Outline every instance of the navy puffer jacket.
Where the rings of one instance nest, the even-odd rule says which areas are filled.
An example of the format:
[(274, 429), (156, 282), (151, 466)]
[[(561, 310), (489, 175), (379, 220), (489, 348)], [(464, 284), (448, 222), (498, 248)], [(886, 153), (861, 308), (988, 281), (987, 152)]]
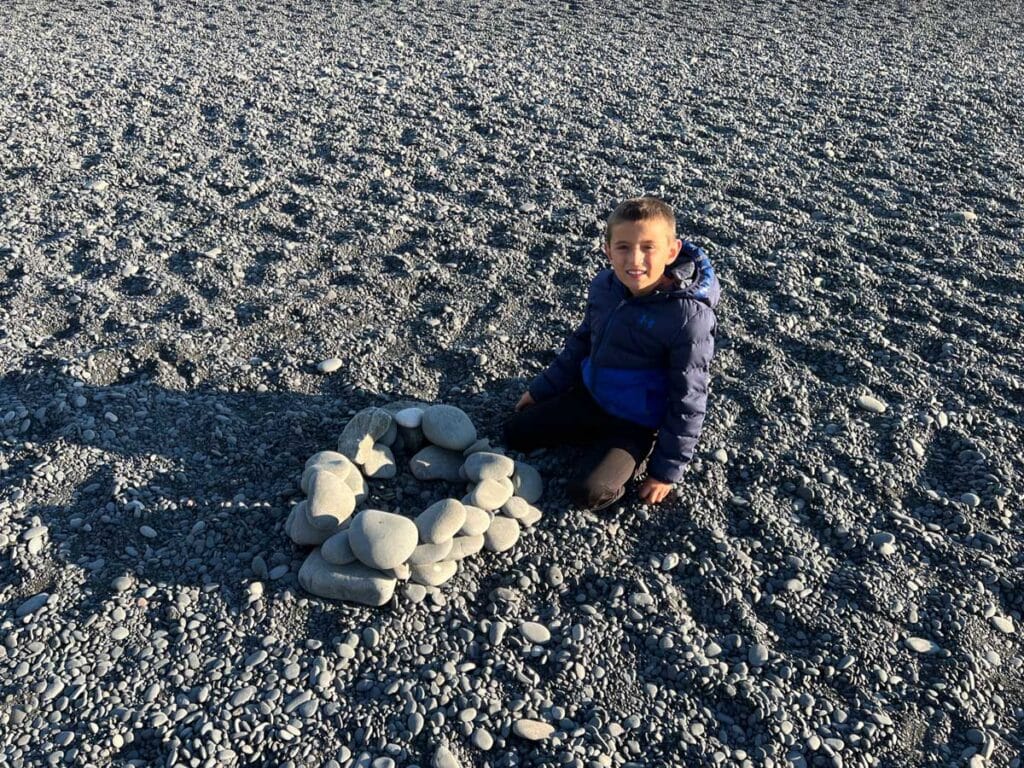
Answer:
[(602, 408), (612, 415), (658, 430), (657, 440), (648, 464), (648, 474), (664, 482), (678, 482), (693, 454), (706, 411), (709, 365), (713, 356), (716, 321), (714, 311), (720, 296), (720, 284), (703, 249), (685, 240), (679, 256), (666, 271), (674, 285), (634, 298), (609, 268), (604, 270), (591, 281), (584, 321), (567, 339), (563, 351), (528, 387), (536, 402), (547, 400), (582, 383)]

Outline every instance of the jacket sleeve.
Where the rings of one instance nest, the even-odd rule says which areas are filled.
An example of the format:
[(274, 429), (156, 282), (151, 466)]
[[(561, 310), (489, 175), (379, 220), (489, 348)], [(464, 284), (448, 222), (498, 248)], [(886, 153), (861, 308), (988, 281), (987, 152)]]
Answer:
[(573, 333), (567, 337), (562, 351), (550, 365), (533, 379), (528, 388), (535, 401), (540, 402), (551, 398), (566, 391), (581, 380), (581, 363), (589, 355), (591, 342), (590, 314), (588, 307), (583, 321)]
[(714, 351), (715, 316), (711, 308), (701, 305), (681, 328), (669, 352), (669, 367), (670, 385), (668, 411), (657, 436), (655, 447), (648, 465), (649, 475), (663, 482), (675, 483), (681, 479), (686, 466), (692, 458), (705, 416), (708, 391), (709, 367)]

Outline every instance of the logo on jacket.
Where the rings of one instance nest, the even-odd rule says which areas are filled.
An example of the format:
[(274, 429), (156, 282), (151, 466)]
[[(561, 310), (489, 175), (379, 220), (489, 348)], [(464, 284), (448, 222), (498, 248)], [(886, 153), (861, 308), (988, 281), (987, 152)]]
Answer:
[(655, 319), (647, 313), (643, 312), (636, 318), (635, 325), (640, 328), (648, 331), (652, 330), (655, 324)]

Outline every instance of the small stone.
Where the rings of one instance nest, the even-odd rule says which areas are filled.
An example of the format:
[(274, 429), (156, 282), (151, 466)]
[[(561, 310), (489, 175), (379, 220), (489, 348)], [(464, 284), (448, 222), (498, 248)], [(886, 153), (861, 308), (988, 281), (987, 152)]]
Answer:
[(462, 451), (474, 442), (477, 438), (476, 429), (467, 414), (459, 408), (449, 405), (439, 404), (430, 406), (424, 410), (421, 424), (425, 437), (433, 444), (455, 451)]
[(452, 549), (453, 542), (451, 538), (438, 543), (425, 543), (419, 544), (410, 556), (407, 562), (410, 566), (419, 565), (425, 565), (441, 561), (447, 558)]
[(349, 541), (350, 532), (346, 529), (333, 534), (321, 545), (321, 555), (326, 561), (332, 565), (346, 565), (356, 561), (357, 559), (351, 548)]
[(432, 768), (461, 768), (460, 763), (445, 745), (439, 745), (432, 759)]
[(452, 539), (452, 548), (446, 559), (455, 560), (460, 560), (478, 553), (483, 547), (485, 543), (485, 539), (484, 535), (477, 535), (473, 536), (457, 536)]
[(981, 500), (979, 496), (972, 492), (966, 492), (960, 496), (960, 501), (970, 507), (976, 507), (981, 504)]
[(470, 738), (471, 744), (478, 749), (485, 751), (490, 750), (493, 745), (493, 737), (488, 731), (482, 728), (476, 728), (473, 732)]
[(989, 620), (993, 627), (1005, 634), (1013, 634), (1015, 631), (1015, 627), (1012, 618), (997, 615), (993, 615)]
[(132, 578), (124, 574), (113, 579), (111, 583), (111, 587), (114, 591), (119, 593), (124, 592), (131, 588), (132, 582)]
[(410, 602), (417, 604), (423, 601), (427, 595), (427, 591), (426, 587), (420, 584), (412, 583), (404, 585), (403, 593)]
[(517, 496), (513, 496), (502, 505), (500, 511), (507, 516), (515, 519), (520, 520), (528, 516), (532, 506), (521, 497)]
[(514, 519), (496, 515), (484, 535), (484, 545), (490, 552), (503, 552), (513, 547), (518, 541), (521, 530), (518, 522)]
[(94, 192), (101, 193), (105, 191), (109, 188), (109, 184), (106, 180), (98, 179), (94, 179), (89, 181), (85, 184), (85, 188)]
[(726, 464), (729, 459), (727, 451), (723, 448), (719, 448), (713, 452), (712, 457), (715, 461), (721, 464)]
[(321, 361), (317, 366), (318, 371), (325, 374), (333, 373), (342, 367), (343, 363), (342, 359), (336, 357), (332, 357)]
[(319, 530), (337, 530), (338, 526), (350, 517), (356, 506), (355, 495), (345, 481), (332, 472), (317, 469), (311, 476), (309, 480), (308, 506), (306, 512), (310, 524)]
[(419, 428), (421, 426), (423, 414), (423, 409), (416, 407), (410, 407), (399, 411), (394, 414), (394, 418), (399, 426), (411, 429)]
[(883, 401), (874, 397), (866, 395), (859, 395), (856, 401), (858, 406), (862, 409), (870, 412), (879, 414), (884, 413), (887, 409), (887, 404)]
[(466, 508), (457, 499), (443, 499), (431, 505), (414, 519), (419, 532), (420, 542), (436, 544), (451, 539), (463, 526), (467, 518)]
[(16, 616), (20, 618), (32, 614), (46, 604), (49, 598), (49, 593), (42, 592), (37, 594), (21, 603), (16, 610)]
[(453, 560), (443, 560), (443, 561), (427, 564), (410, 566), (410, 579), (414, 582), (428, 586), (439, 586), (449, 580), (457, 572), (457, 562)]
[(353, 552), (362, 563), (373, 568), (382, 569), (392, 568), (406, 561), (414, 551), (418, 543), (418, 530), (414, 521), (400, 515), (377, 510), (368, 509), (361, 512), (353, 518), (349, 531), (349, 542)]
[(489, 452), (478, 452), (470, 455), (466, 460), (463, 466), (465, 476), (469, 481), (478, 482), (484, 480), (498, 480), (511, 477), (515, 469), (515, 462), (508, 457), (500, 454)]
[(512, 728), (514, 734), (521, 738), (532, 741), (541, 741), (550, 737), (555, 732), (555, 727), (547, 722), (524, 718), (514, 721)]
[(748, 655), (748, 662), (755, 667), (759, 667), (765, 664), (769, 657), (769, 652), (767, 647), (760, 643), (756, 643), (749, 648)]
[(925, 452), (924, 446), (916, 439), (912, 438), (910, 440), (910, 446), (912, 451), (916, 457), (920, 458), (924, 456)]
[(320, 597), (335, 599), (375, 606), (382, 605), (392, 598), (397, 581), (374, 569), (357, 562), (341, 566), (333, 566), (324, 560), (318, 548), (310, 554), (301, 567), (298, 577), (300, 583), (305, 590)]
[(965, 209), (956, 213), (954, 217), (957, 220), (961, 223), (975, 223), (978, 221), (978, 217), (977, 213), (969, 209)]
[(410, 468), (413, 475), (416, 479), (424, 481), (442, 480), (448, 482), (458, 482), (462, 479), (460, 473), (463, 462), (462, 454), (433, 445), (428, 445), (414, 455), (410, 461)]
[(527, 621), (521, 624), (519, 628), (521, 633), (525, 639), (534, 644), (544, 644), (550, 641), (551, 634), (547, 627), (537, 622)]
[(339, 438), (338, 451), (356, 463), (361, 464), (365, 461), (367, 453), (373, 449), (375, 443), (388, 432), (392, 422), (392, 417), (386, 410), (374, 407), (370, 407), (358, 412), (348, 422)]
[(466, 511), (466, 520), (458, 534), (465, 536), (475, 536), (483, 534), (489, 526), (493, 515), (478, 507), (464, 504), (463, 506)]
[(152, 539), (157, 537), (157, 533), (155, 529), (147, 525), (142, 525), (139, 529), (140, 534), (144, 537), (148, 539)]
[(513, 496), (514, 490), (511, 480), (506, 477), (496, 480), (489, 479), (480, 481), (467, 495), (466, 503), (487, 510), (497, 510)]
[(292, 508), (285, 524), (285, 532), (294, 543), (300, 546), (318, 546), (328, 539), (338, 528), (331, 530), (316, 529), (310, 522), (307, 512), (308, 502), (304, 500)]
[(355, 465), (344, 455), (334, 451), (322, 451), (315, 454), (306, 462), (300, 484), (303, 493), (309, 493), (309, 482), (316, 473), (322, 471), (328, 472), (336, 476), (341, 480), (346, 480), (351, 472), (355, 471)]
[(910, 649), (921, 654), (930, 654), (938, 652), (941, 648), (934, 642), (925, 638), (915, 637), (909, 637), (906, 641), (906, 646)]
[(543, 491), (543, 481), (538, 471), (531, 465), (524, 462), (516, 461), (514, 473), (511, 478), (515, 495), (519, 496), (529, 503), (534, 504), (541, 498)]

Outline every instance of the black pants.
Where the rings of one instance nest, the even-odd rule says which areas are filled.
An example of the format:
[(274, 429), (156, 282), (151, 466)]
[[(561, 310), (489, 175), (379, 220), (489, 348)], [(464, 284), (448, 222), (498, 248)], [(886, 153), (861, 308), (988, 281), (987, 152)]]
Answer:
[(610, 505), (622, 497), (625, 485), (650, 452), (655, 438), (654, 430), (608, 414), (593, 399), (584, 386), (533, 406), (511, 416), (504, 426), (504, 442), (508, 447), (525, 452), (538, 448), (569, 444), (585, 446), (583, 457), (571, 477), (567, 487), (570, 499), (575, 504), (588, 509), (600, 509)]

